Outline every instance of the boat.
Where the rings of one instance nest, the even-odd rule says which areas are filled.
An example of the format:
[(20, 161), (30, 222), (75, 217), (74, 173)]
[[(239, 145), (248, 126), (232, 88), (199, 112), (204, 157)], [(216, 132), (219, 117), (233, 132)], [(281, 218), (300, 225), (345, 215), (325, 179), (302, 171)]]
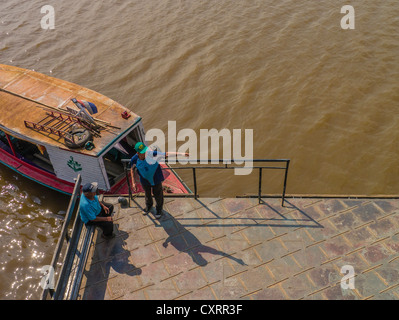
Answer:
[[(97, 92), (73, 83), (45, 75), (32, 70), (0, 64), (0, 163), (22, 175), (40, 184), (62, 193), (70, 195), (73, 191), (76, 177), (79, 173), (83, 184), (97, 181), (100, 192), (106, 194), (129, 194), (129, 185), (124, 163), (135, 154), (134, 145), (140, 141), (145, 143), (145, 132), (141, 117), (117, 102)], [(191, 193), (188, 188), (176, 173), (165, 163), (161, 163), (165, 179), (163, 184), (165, 193)], [(142, 187), (137, 182), (137, 192), (143, 192)]]

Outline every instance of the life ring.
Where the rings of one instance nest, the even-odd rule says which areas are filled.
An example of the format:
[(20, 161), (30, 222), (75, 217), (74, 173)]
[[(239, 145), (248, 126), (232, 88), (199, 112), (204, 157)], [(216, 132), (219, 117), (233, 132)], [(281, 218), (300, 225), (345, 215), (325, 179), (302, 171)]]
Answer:
[(85, 147), (86, 143), (93, 140), (93, 136), (91, 132), (88, 130), (84, 128), (75, 128), (68, 132), (69, 134), (65, 136), (64, 141), (65, 139), (65, 145), (70, 148), (72, 149), (81, 148)]

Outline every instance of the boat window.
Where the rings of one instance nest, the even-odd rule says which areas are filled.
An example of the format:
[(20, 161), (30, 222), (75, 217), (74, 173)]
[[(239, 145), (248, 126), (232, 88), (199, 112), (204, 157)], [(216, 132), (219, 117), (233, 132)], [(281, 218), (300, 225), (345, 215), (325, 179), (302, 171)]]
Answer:
[(133, 148), (134, 148), (135, 144), (139, 141), (138, 135), (136, 131), (137, 130), (135, 130), (131, 132), (122, 140), (125, 140), (128, 145)]
[(6, 135), (3, 131), (0, 130), (0, 148), (6, 151), (11, 154), (12, 154), (12, 151), (8, 142)]
[(139, 142), (137, 130), (133, 130), (124, 138), (116, 144), (114, 146), (109, 152), (105, 154), (103, 158), (105, 167), (108, 177), (109, 182), (111, 186), (120, 180), (124, 175), (124, 167), (122, 159), (129, 159), (137, 152), (133, 149), (138, 140)]
[(51, 173), (54, 173), (54, 169), (49, 158), (49, 156), (44, 146), (37, 145), (27, 141), (10, 136), (9, 136), (12, 144), (13, 144), (14, 149), (18, 156), (20, 158), (24, 161)]

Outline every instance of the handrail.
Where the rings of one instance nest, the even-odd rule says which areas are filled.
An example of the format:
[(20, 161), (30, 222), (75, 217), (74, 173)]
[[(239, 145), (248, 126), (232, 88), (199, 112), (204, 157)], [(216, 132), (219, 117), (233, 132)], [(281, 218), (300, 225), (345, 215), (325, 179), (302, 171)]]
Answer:
[[(194, 189), (194, 197), (196, 200), (199, 196), (197, 190), (197, 180), (196, 169), (230, 169), (243, 168), (243, 167), (231, 164), (236, 160), (231, 159), (215, 160), (194, 160), (190, 159), (185, 161), (189, 162), (193, 162), (199, 164), (213, 164), (215, 165), (223, 163), (224, 166), (191, 166), (184, 165), (180, 167), (170, 167), (162, 168), (162, 170), (184, 170), (191, 169), (193, 173)], [(284, 206), (287, 182), (290, 159), (253, 159), (249, 160), (247, 159), (241, 160), (238, 161), (246, 163), (248, 162), (253, 163), (285, 163), (285, 166), (277, 167), (256, 165), (258, 166), (244, 167), (250, 169), (259, 169), (258, 197), (259, 204), (261, 203), (262, 177), (262, 169), (274, 169), (285, 170), (283, 187), (282, 194), (282, 206)], [(132, 192), (128, 175), (128, 167), (130, 163), (130, 159), (123, 159), (122, 161), (124, 164), (126, 177), (129, 190), (129, 201), (132, 197)], [(162, 162), (167, 164), (170, 162), (168, 158), (162, 160)], [(177, 160), (173, 160), (174, 165)]]
[[(80, 174), (79, 174), (76, 179), (75, 187), (74, 188), (69, 204), (65, 217), (63, 225), (57, 244), (50, 266), (54, 272), (54, 275), (56, 269), (59, 257), (61, 253), (62, 248), (64, 244), (64, 239), (68, 244), (71, 238), (68, 233), (68, 227), (72, 217), (78, 197), (80, 193), (80, 186), (82, 180)], [(59, 285), (62, 281), (62, 270), (55, 289), (47, 286), (43, 289), (41, 300), (47, 300), (49, 294), (52, 299), (54, 294), (58, 292)]]

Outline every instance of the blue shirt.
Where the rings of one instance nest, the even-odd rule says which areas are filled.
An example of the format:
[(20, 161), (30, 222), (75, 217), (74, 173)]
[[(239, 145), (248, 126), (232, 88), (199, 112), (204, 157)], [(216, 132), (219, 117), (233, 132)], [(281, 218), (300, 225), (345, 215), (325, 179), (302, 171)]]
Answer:
[(164, 181), (164, 178), (161, 167), (154, 157), (159, 156), (165, 156), (166, 154), (161, 152), (153, 151), (151, 156), (151, 151), (147, 152), (145, 160), (140, 160), (137, 154), (132, 157), (130, 162), (131, 166), (136, 165), (140, 178), (140, 182), (143, 186), (156, 185)]
[(84, 194), (82, 194), (80, 200), (80, 216), (83, 223), (87, 224), (89, 221), (94, 220), (101, 211), (101, 206), (98, 199), (97, 195), (94, 196), (94, 200), (89, 200), (91, 199), (86, 198)]

